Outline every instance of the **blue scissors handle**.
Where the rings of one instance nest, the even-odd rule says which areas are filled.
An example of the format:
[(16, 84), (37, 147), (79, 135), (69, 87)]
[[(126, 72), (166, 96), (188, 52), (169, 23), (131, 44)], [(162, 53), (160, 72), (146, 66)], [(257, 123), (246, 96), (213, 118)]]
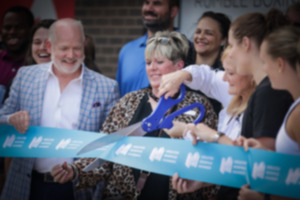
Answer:
[(147, 131), (145, 132), (150, 132), (159, 129), (165, 128), (170, 129), (173, 125), (172, 121), (175, 117), (184, 113), (192, 109), (197, 107), (199, 110), (199, 114), (197, 118), (195, 119), (193, 123), (198, 123), (203, 119), (205, 114), (205, 110), (204, 106), (200, 103), (194, 103), (178, 110), (165, 117), (165, 115), (170, 108), (182, 101), (185, 95), (185, 86), (182, 84), (180, 87), (180, 94), (177, 99), (174, 99), (170, 97), (166, 100), (165, 100), (163, 96), (160, 99), (158, 103), (157, 107), (150, 116), (143, 120), (142, 125), (143, 130)]
[(168, 97), (168, 99), (165, 99), (164, 96), (161, 96), (156, 109), (154, 110), (150, 116), (143, 120), (142, 127), (146, 132), (150, 132), (159, 129), (159, 124), (163, 121), (160, 121), (164, 119), (164, 116), (170, 108), (177, 104), (183, 100), (185, 95), (185, 86), (182, 84), (180, 87), (180, 92), (179, 96), (175, 99)]
[(187, 106), (183, 108), (172, 113), (163, 119), (162, 123), (159, 125), (159, 129), (165, 128), (170, 129), (173, 125), (173, 123), (172, 122), (175, 117), (180, 115), (194, 108), (198, 108), (199, 109), (199, 113), (198, 117), (192, 122), (195, 124), (199, 123), (204, 117), (205, 113), (205, 109), (203, 105), (200, 103), (194, 103), (192, 104)]

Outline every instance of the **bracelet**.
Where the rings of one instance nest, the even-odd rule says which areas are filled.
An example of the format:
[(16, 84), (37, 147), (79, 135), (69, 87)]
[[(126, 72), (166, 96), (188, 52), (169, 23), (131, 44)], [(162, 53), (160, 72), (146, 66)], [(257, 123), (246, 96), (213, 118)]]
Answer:
[(73, 171), (73, 176), (72, 181), (73, 181), (78, 178), (78, 174), (76, 168), (73, 164), (70, 164), (71, 167)]
[(221, 132), (217, 132), (217, 135), (216, 133), (212, 142), (214, 143), (218, 143), (219, 138), (223, 136), (224, 134), (225, 136), (225, 134)]

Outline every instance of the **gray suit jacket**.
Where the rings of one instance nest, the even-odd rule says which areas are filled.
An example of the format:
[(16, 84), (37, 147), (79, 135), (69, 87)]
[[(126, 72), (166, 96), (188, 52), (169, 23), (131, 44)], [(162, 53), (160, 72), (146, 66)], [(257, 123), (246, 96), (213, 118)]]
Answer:
[[(52, 63), (49, 63), (26, 67), (22, 67), (18, 72), (11, 87), (9, 96), (0, 110), (0, 122), (7, 123), (8, 116), (11, 114), (21, 110), (26, 110), (29, 112), (30, 120), (30, 125), (39, 126), (41, 115), (44, 95), (48, 74), (47, 72)], [(107, 115), (114, 104), (119, 98), (119, 91), (117, 82), (100, 74), (83, 67), (83, 80), (82, 84), (83, 88), (79, 120), (79, 130), (98, 132), (100, 129)], [(31, 175), (35, 158), (14, 158), (11, 163), (7, 178), (1, 196), (0, 200), (7, 200), (12, 199), (25, 200), (29, 199)], [(78, 199), (86, 199), (86, 197), (79, 198), (77, 195)]]

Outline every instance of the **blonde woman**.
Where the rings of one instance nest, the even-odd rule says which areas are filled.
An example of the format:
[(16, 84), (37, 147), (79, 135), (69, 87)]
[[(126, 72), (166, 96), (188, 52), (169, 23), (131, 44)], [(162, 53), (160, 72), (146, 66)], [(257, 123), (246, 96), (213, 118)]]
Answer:
[[(160, 88), (159, 95), (165, 94), (165, 99), (169, 96), (173, 96), (173, 94), (182, 83), (194, 90), (201, 90), (204, 94), (221, 102), (223, 109), (219, 114), (219, 118), (218, 131), (226, 134), (229, 138), (233, 140), (239, 137), (241, 133), (241, 126), (243, 117), (243, 113), (247, 106), (248, 100), (255, 88), (255, 84), (251, 75), (240, 76), (236, 72), (236, 68), (232, 60), (228, 55), (230, 49), (227, 47), (221, 57), (225, 71), (211, 69), (211, 67), (207, 65), (201, 65), (201, 68), (197, 65), (193, 65), (178, 71), (163, 76)], [(210, 129), (204, 125), (198, 125), (203, 127), (207, 131), (216, 132), (218, 130)], [(182, 132), (176, 132), (175, 134), (182, 135)]]
[[(111, 133), (132, 124), (140, 121), (149, 115), (155, 109), (159, 97), (158, 90), (161, 80), (162, 75), (167, 74), (182, 69), (184, 65), (184, 61), (189, 48), (188, 41), (183, 35), (177, 32), (157, 32), (154, 37), (148, 39), (145, 52), (146, 62), (146, 70), (150, 83), (149, 87), (133, 92), (127, 94), (119, 100), (112, 109), (103, 126), (102, 132)], [(57, 166), (52, 170), (52, 174), (58, 182), (63, 183), (72, 179), (74, 174), (78, 174), (79, 180), (79, 188), (83, 188), (92, 187), (100, 181), (106, 180), (106, 184), (103, 193), (103, 199), (126, 199), (130, 200), (135, 199), (159, 199), (163, 200), (168, 199), (199, 199), (203, 197), (202, 189), (192, 194), (177, 195), (176, 191), (172, 190), (170, 177), (154, 173), (146, 172), (133, 168), (109, 162), (100, 167), (95, 169), (91, 172), (83, 172), (82, 169), (90, 163), (94, 159), (81, 159), (74, 162), (74, 171), (71, 166), (66, 164)], [(172, 108), (174, 111), (182, 108), (195, 102), (199, 102), (203, 104), (206, 110), (205, 116), (203, 122), (214, 129), (217, 124), (217, 117), (211, 105), (207, 99), (198, 93), (187, 90), (184, 100)], [(184, 114), (177, 117), (178, 121), (191, 123), (198, 116), (199, 112), (195, 110), (197, 114), (193, 115)], [(146, 134), (145, 137), (171, 137), (163, 130), (157, 130)], [(146, 176), (145, 184), (142, 188), (138, 183)], [(210, 188), (213, 192), (214, 187)]]
[[(241, 129), (244, 109), (246, 109), (249, 98), (254, 90), (255, 86), (252, 75), (238, 75), (236, 72), (236, 68), (232, 60), (228, 55), (230, 48), (227, 47), (222, 56), (222, 60), (225, 71), (217, 71), (213, 70), (208, 66), (204, 65), (200, 67), (196, 65), (194, 66), (190, 66), (182, 70), (163, 76), (163, 80), (160, 86), (164, 87), (163, 84), (169, 85), (170, 83), (175, 84), (174, 80), (176, 80), (176, 85), (172, 85), (176, 87), (182, 83), (184, 83), (193, 89), (201, 89), (207, 96), (219, 100), (224, 108), (219, 115), (219, 122), (217, 130), (211, 128), (202, 123), (197, 125), (197, 128), (206, 133), (208, 135), (203, 135), (202, 140), (212, 142), (216, 142), (216, 138), (214, 136), (220, 133), (226, 135), (225, 139), (229, 141), (236, 139), (241, 135)], [(172, 182), (173, 188), (177, 190), (180, 193), (187, 193), (192, 192), (202, 187), (206, 187), (212, 185), (212, 184), (195, 181), (180, 179), (177, 174), (175, 174)], [(183, 131), (182, 131), (186, 126), (180, 124), (182, 126), (175, 131), (171, 133), (174, 134), (182, 135)], [(175, 122), (177, 126), (179, 126), (179, 122)], [(160, 92), (165, 93), (162, 89)], [(167, 96), (170, 93), (166, 93)], [(192, 142), (196, 144), (196, 141)]]

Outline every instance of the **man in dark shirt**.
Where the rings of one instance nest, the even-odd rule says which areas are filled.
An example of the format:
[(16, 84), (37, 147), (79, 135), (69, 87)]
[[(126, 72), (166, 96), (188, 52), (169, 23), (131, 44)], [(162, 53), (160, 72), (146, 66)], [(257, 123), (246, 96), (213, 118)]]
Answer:
[[(9, 87), (18, 70), (23, 64), (25, 57), (26, 52), (28, 47), (30, 35), (30, 31), (34, 23), (34, 17), (32, 13), (28, 8), (21, 6), (15, 6), (7, 9), (4, 13), (1, 20), (2, 20), (1, 34), (0, 34), (2, 38), (0, 52), (0, 109), (4, 100), (8, 95)], [(4, 159), (0, 157), (0, 195), (4, 181), (4, 171), (5, 173), (4, 164)]]
[[(2, 17), (2, 25), (1, 30), (2, 40), (4, 48), (0, 53), (0, 90), (7, 90), (12, 80), (16, 74), (18, 70), (23, 64), (26, 52), (28, 47), (30, 35), (30, 31), (34, 23), (34, 17), (32, 13), (28, 8), (21, 6), (14, 6), (6, 10)], [(1, 91), (0, 93), (0, 99), (1, 97)], [(0, 102), (2, 102), (1, 98)]]

